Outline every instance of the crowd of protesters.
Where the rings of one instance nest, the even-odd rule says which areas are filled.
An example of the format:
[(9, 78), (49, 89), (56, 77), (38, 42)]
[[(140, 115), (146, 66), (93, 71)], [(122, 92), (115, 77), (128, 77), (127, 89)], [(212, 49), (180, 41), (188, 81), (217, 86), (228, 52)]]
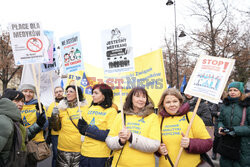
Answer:
[[(142, 87), (135, 87), (128, 94), (123, 105), (123, 115), (113, 102), (113, 89), (106, 84), (95, 84), (92, 89), (92, 102), (88, 105), (80, 87), (73, 85), (68, 85), (65, 90), (61, 87), (55, 87), (54, 92), (55, 99), (47, 109), (37, 100), (36, 89), (33, 85), (27, 84), (20, 85), (19, 89), (5, 89), (0, 99), (0, 167), (36, 167), (39, 160), (27, 149), (29, 141), (33, 141), (37, 144), (46, 142), (52, 149), (52, 167), (104, 167), (108, 166), (119, 167), (154, 167), (156, 158), (159, 157), (159, 167), (173, 166), (177, 159), (179, 167), (192, 167), (206, 165), (213, 166), (212, 162), (206, 153), (212, 148), (212, 159), (216, 160), (220, 153), (220, 167), (250, 167), (250, 97), (244, 91), (244, 85), (240, 82), (230, 82), (218, 105), (201, 99), (196, 115), (192, 121), (193, 112), (197, 99), (174, 88), (168, 88), (160, 96), (160, 101), (155, 105), (148, 94), (147, 90)], [(233, 151), (223, 147), (228, 140), (237, 144)], [(207, 130), (206, 126), (214, 126), (214, 137), (211, 136)], [(192, 124), (189, 133), (185, 134), (188, 129), (191, 120)], [(184, 148), (182, 154), (178, 157), (180, 148)], [(231, 151), (231, 155), (224, 153)]]

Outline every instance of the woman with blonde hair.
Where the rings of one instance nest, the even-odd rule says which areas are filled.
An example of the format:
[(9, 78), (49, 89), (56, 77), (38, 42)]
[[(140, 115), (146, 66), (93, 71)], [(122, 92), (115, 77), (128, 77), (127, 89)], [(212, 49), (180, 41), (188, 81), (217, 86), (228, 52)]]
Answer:
[(211, 149), (212, 145), (212, 140), (201, 118), (197, 114), (195, 117), (190, 131), (188, 137), (185, 137), (184, 133), (185, 134), (189, 125), (189, 119), (191, 119), (193, 112), (189, 112), (189, 104), (187, 103), (183, 104), (183, 97), (177, 89), (173, 88), (169, 88), (164, 91), (159, 102), (158, 107), (161, 125), (162, 142), (158, 150), (158, 155), (164, 155), (160, 156), (159, 167), (166, 167), (171, 166), (170, 161), (163, 156), (168, 155), (173, 163), (175, 162), (181, 146), (184, 150), (180, 158), (178, 167), (186, 167), (188, 163), (188, 167), (195, 167), (202, 163), (201, 159), (200, 154), (205, 153)]

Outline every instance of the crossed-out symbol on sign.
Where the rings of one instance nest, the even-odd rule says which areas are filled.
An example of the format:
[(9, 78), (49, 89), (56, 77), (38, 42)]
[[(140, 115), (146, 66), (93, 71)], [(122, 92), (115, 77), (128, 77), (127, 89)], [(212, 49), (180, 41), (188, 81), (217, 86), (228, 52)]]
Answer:
[(37, 38), (33, 37), (34, 38), (30, 38), (27, 42), (26, 45), (28, 50), (32, 52), (38, 52), (42, 50), (43, 46), (43, 44), (41, 40)]

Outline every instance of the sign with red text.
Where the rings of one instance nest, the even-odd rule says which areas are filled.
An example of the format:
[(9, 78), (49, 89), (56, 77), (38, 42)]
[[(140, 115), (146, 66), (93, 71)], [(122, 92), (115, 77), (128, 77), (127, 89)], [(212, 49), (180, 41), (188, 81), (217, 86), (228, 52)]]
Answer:
[(12, 48), (14, 56), (15, 64), (18, 65), (28, 64), (41, 63), (45, 63), (49, 61), (49, 59), (47, 51), (47, 47), (45, 43), (45, 40), (43, 31), (40, 23), (38, 22), (31, 22), (27, 23), (10, 23), (9, 25), (9, 29)]
[(200, 56), (197, 62), (194, 70), (191, 76), (184, 93), (189, 94), (193, 96), (199, 97), (203, 99), (207, 100), (213, 103), (217, 103), (219, 102), (227, 82), (230, 74), (233, 68), (235, 61), (234, 59), (230, 59), (218, 57), (210, 56)]
[(84, 68), (84, 66), (82, 52), (80, 38), (80, 33), (76, 33), (60, 38), (60, 44), (61, 54), (63, 62), (62, 63), (64, 68), (63, 69), (63, 73), (66, 74), (72, 72), (74, 72), (85, 69)]

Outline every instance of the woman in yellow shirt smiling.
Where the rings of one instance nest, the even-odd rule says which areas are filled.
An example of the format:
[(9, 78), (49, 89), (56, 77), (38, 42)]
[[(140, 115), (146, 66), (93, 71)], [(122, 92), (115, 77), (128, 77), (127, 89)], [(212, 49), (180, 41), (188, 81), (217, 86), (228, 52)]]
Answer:
[(151, 167), (155, 166), (155, 160), (154, 153), (160, 145), (160, 125), (158, 120), (158, 116), (154, 112), (154, 108), (153, 104), (148, 95), (146, 90), (141, 87), (136, 87), (131, 90), (127, 96), (123, 107), (124, 113), (124, 118), (125, 126), (122, 126), (122, 121), (120, 113), (116, 118), (108, 136), (106, 140), (107, 145), (110, 149), (114, 150), (114, 158), (112, 164), (113, 167)]

